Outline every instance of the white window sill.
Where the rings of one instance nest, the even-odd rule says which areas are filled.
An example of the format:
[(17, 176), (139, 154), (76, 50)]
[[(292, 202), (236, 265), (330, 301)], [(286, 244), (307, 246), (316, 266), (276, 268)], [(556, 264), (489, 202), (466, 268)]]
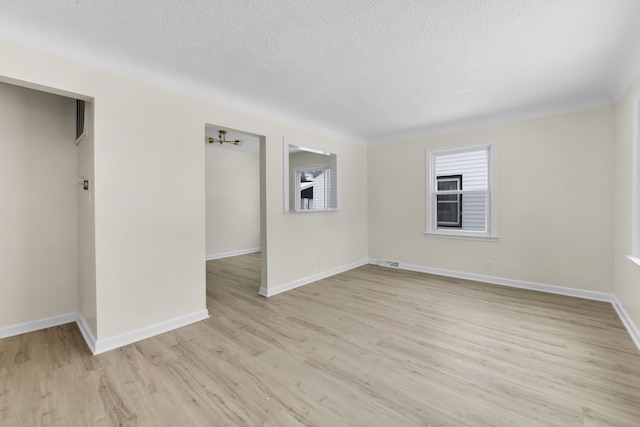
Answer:
[(330, 212), (337, 212), (340, 210), (338, 209), (309, 209), (293, 210), (289, 209), (286, 213), (293, 213), (298, 214), (309, 213)]
[(627, 255), (627, 258), (634, 263), (639, 266), (640, 266), (640, 258)]
[(494, 242), (499, 240), (498, 236), (480, 235), (470, 234), (464, 233), (457, 233), (427, 232), (423, 232), (424, 236), (428, 238), (436, 238), (449, 239), (466, 240), (485, 241)]

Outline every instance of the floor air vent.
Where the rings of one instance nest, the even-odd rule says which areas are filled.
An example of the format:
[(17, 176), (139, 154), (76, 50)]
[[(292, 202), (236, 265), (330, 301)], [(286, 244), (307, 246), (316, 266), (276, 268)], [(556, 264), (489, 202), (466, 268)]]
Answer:
[(380, 266), (394, 268), (399, 268), (399, 262), (395, 261), (385, 260), (380, 260), (378, 265)]

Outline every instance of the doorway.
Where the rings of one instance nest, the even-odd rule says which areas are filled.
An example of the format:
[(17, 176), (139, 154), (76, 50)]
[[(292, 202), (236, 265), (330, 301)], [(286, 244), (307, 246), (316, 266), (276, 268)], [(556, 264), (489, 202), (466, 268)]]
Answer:
[[(262, 206), (261, 199), (261, 146), (264, 142), (264, 136), (254, 134), (213, 124), (205, 124), (205, 187), (206, 261), (259, 253), (263, 250), (261, 227)], [(258, 282), (256, 291), (261, 286)], [(264, 253), (260, 258), (264, 261)]]
[[(0, 215), (0, 253), (4, 261), (2, 276), (7, 284), (0, 306), (0, 327), (8, 325), (27, 325), (21, 332), (29, 332), (34, 320), (47, 319), (41, 325), (51, 326), (75, 320), (77, 311), (85, 315), (93, 332), (96, 332), (95, 311), (95, 273), (93, 221), (93, 103), (90, 98), (68, 93), (60, 93), (33, 85), (16, 85), (0, 81), (0, 115), (3, 119), (0, 128), (0, 167), (2, 178), (1, 186), (5, 205)], [(77, 122), (80, 112), (84, 121)]]

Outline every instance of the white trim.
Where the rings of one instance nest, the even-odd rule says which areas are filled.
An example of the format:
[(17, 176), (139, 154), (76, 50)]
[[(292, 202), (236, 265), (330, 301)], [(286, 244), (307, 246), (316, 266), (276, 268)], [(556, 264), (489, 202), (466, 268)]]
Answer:
[(283, 209), (284, 213), (288, 213), (290, 210), (290, 186), (289, 149), (289, 145), (296, 145), (294, 141), (287, 138), (283, 136)]
[(640, 258), (629, 255), (626, 255), (627, 258), (634, 263), (639, 266), (640, 266)]
[(252, 248), (232, 251), (214, 254), (210, 254), (206, 256), (206, 261), (225, 258), (254, 253), (262, 251), (260, 247)]
[(76, 322), (79, 329), (84, 339), (92, 354), (95, 354), (96, 342), (97, 341), (94, 334), (88, 324), (82, 313), (77, 313), (77, 317)]
[(472, 233), (472, 230), (464, 234), (444, 233), (433, 233), (425, 232), (421, 233), (426, 237), (433, 238), (449, 239), (460, 240), (468, 240), (487, 241), (494, 242), (499, 240), (499, 236), (487, 236), (486, 234), (474, 235), (469, 233)]
[(369, 263), (369, 260), (365, 259), (349, 264), (329, 270), (307, 277), (300, 279), (271, 288), (267, 289), (268, 288), (261, 287), (258, 294), (265, 297), (270, 297), (323, 279), (360, 267)]
[(81, 313), (76, 312), (32, 321), (6, 327), (0, 328), (0, 339), (61, 325), (75, 322), (91, 352), (95, 355), (111, 350), (157, 335), (203, 320), (209, 317), (207, 309), (196, 312), (170, 320), (162, 322), (109, 338), (100, 340), (96, 339), (84, 317)]
[(634, 97), (632, 112), (633, 116), (632, 153), (632, 191), (631, 200), (632, 206), (631, 213), (632, 217), (631, 232), (631, 257), (640, 257), (640, 93)]
[[(640, 330), (635, 324), (622, 305), (615, 294), (539, 283), (478, 274), (461, 272), (451, 270), (400, 263), (397, 268), (407, 270), (449, 277), (482, 282), (504, 286), (531, 290), (586, 299), (611, 303), (638, 350), (640, 350)], [(380, 260), (374, 259), (370, 259), (368, 264), (379, 265), (383, 265)]]
[(614, 294), (612, 304), (618, 315), (621, 321), (627, 330), (633, 341), (638, 349), (640, 351), (640, 330), (635, 324), (618, 299)]
[[(406, 270), (438, 275), (449, 277), (482, 282), (498, 285), (532, 290), (593, 300), (609, 302), (613, 302), (613, 294), (568, 287), (512, 279), (450, 270), (423, 266), (400, 263), (399, 268)], [(377, 265), (378, 260), (373, 259), (368, 263)]]
[[(197, 312), (168, 321), (163, 322), (103, 340), (98, 343), (95, 337), (81, 313), (71, 313), (0, 328), (0, 339), (74, 322), (76, 323), (91, 352), (95, 355), (157, 335), (210, 317), (207, 310), (202, 310)], [(610, 302), (636, 346), (640, 351), (640, 331), (622, 305), (616, 295), (612, 294), (511, 279), (483, 275), (415, 265), (398, 263), (398, 267), (394, 268), (488, 283), (505, 286), (570, 296), (599, 301)], [(268, 297), (359, 267), (366, 264), (381, 265), (382, 260), (370, 259), (357, 262), (283, 285), (278, 286), (270, 291), (261, 286), (259, 294)]]
[(338, 212), (341, 210), (337, 209), (308, 209), (306, 210), (300, 209), (298, 210), (291, 210), (287, 213), (292, 214), (302, 213), (305, 214), (317, 213), (330, 212)]
[(76, 322), (77, 318), (77, 312), (69, 313), (45, 318), (13, 325), (0, 328), (0, 339), (23, 334), (57, 326), (69, 323)]
[(105, 339), (99, 339), (95, 342), (95, 346), (92, 351), (94, 355), (100, 354), (117, 348), (143, 340), (205, 319), (209, 317), (208, 311), (205, 309), (173, 319), (154, 324)]

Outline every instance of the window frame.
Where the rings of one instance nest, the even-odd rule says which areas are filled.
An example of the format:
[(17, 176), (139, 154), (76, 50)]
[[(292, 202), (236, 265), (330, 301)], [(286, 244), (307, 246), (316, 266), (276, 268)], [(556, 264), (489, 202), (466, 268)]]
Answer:
[[(436, 194), (436, 222), (438, 227), (451, 228), (455, 228), (462, 229), (462, 201), (463, 196), (460, 192), (456, 194)], [(457, 203), (457, 213), (458, 219), (455, 223), (451, 222), (446, 223), (438, 218), (439, 212), (440, 203)], [(462, 191), (462, 186), (463, 174), (455, 174), (453, 175), (446, 175), (436, 176), (436, 186), (438, 187), (441, 182), (456, 182), (457, 187), (454, 191)], [(440, 197), (446, 197), (449, 196), (453, 196), (457, 198), (454, 200), (440, 200)]]
[[(426, 201), (425, 205), (426, 213), (426, 225), (424, 235), (429, 237), (494, 241), (498, 239), (498, 216), (497, 167), (496, 163), (497, 153), (497, 144), (493, 141), (479, 142), (452, 146), (431, 148), (426, 150)], [(452, 194), (476, 193), (481, 192), (485, 194), (487, 199), (486, 226), (485, 231), (465, 230), (455, 227), (437, 226), (437, 191), (436, 160), (438, 156), (443, 155), (461, 153), (481, 150), (487, 150), (487, 190), (459, 190)]]

